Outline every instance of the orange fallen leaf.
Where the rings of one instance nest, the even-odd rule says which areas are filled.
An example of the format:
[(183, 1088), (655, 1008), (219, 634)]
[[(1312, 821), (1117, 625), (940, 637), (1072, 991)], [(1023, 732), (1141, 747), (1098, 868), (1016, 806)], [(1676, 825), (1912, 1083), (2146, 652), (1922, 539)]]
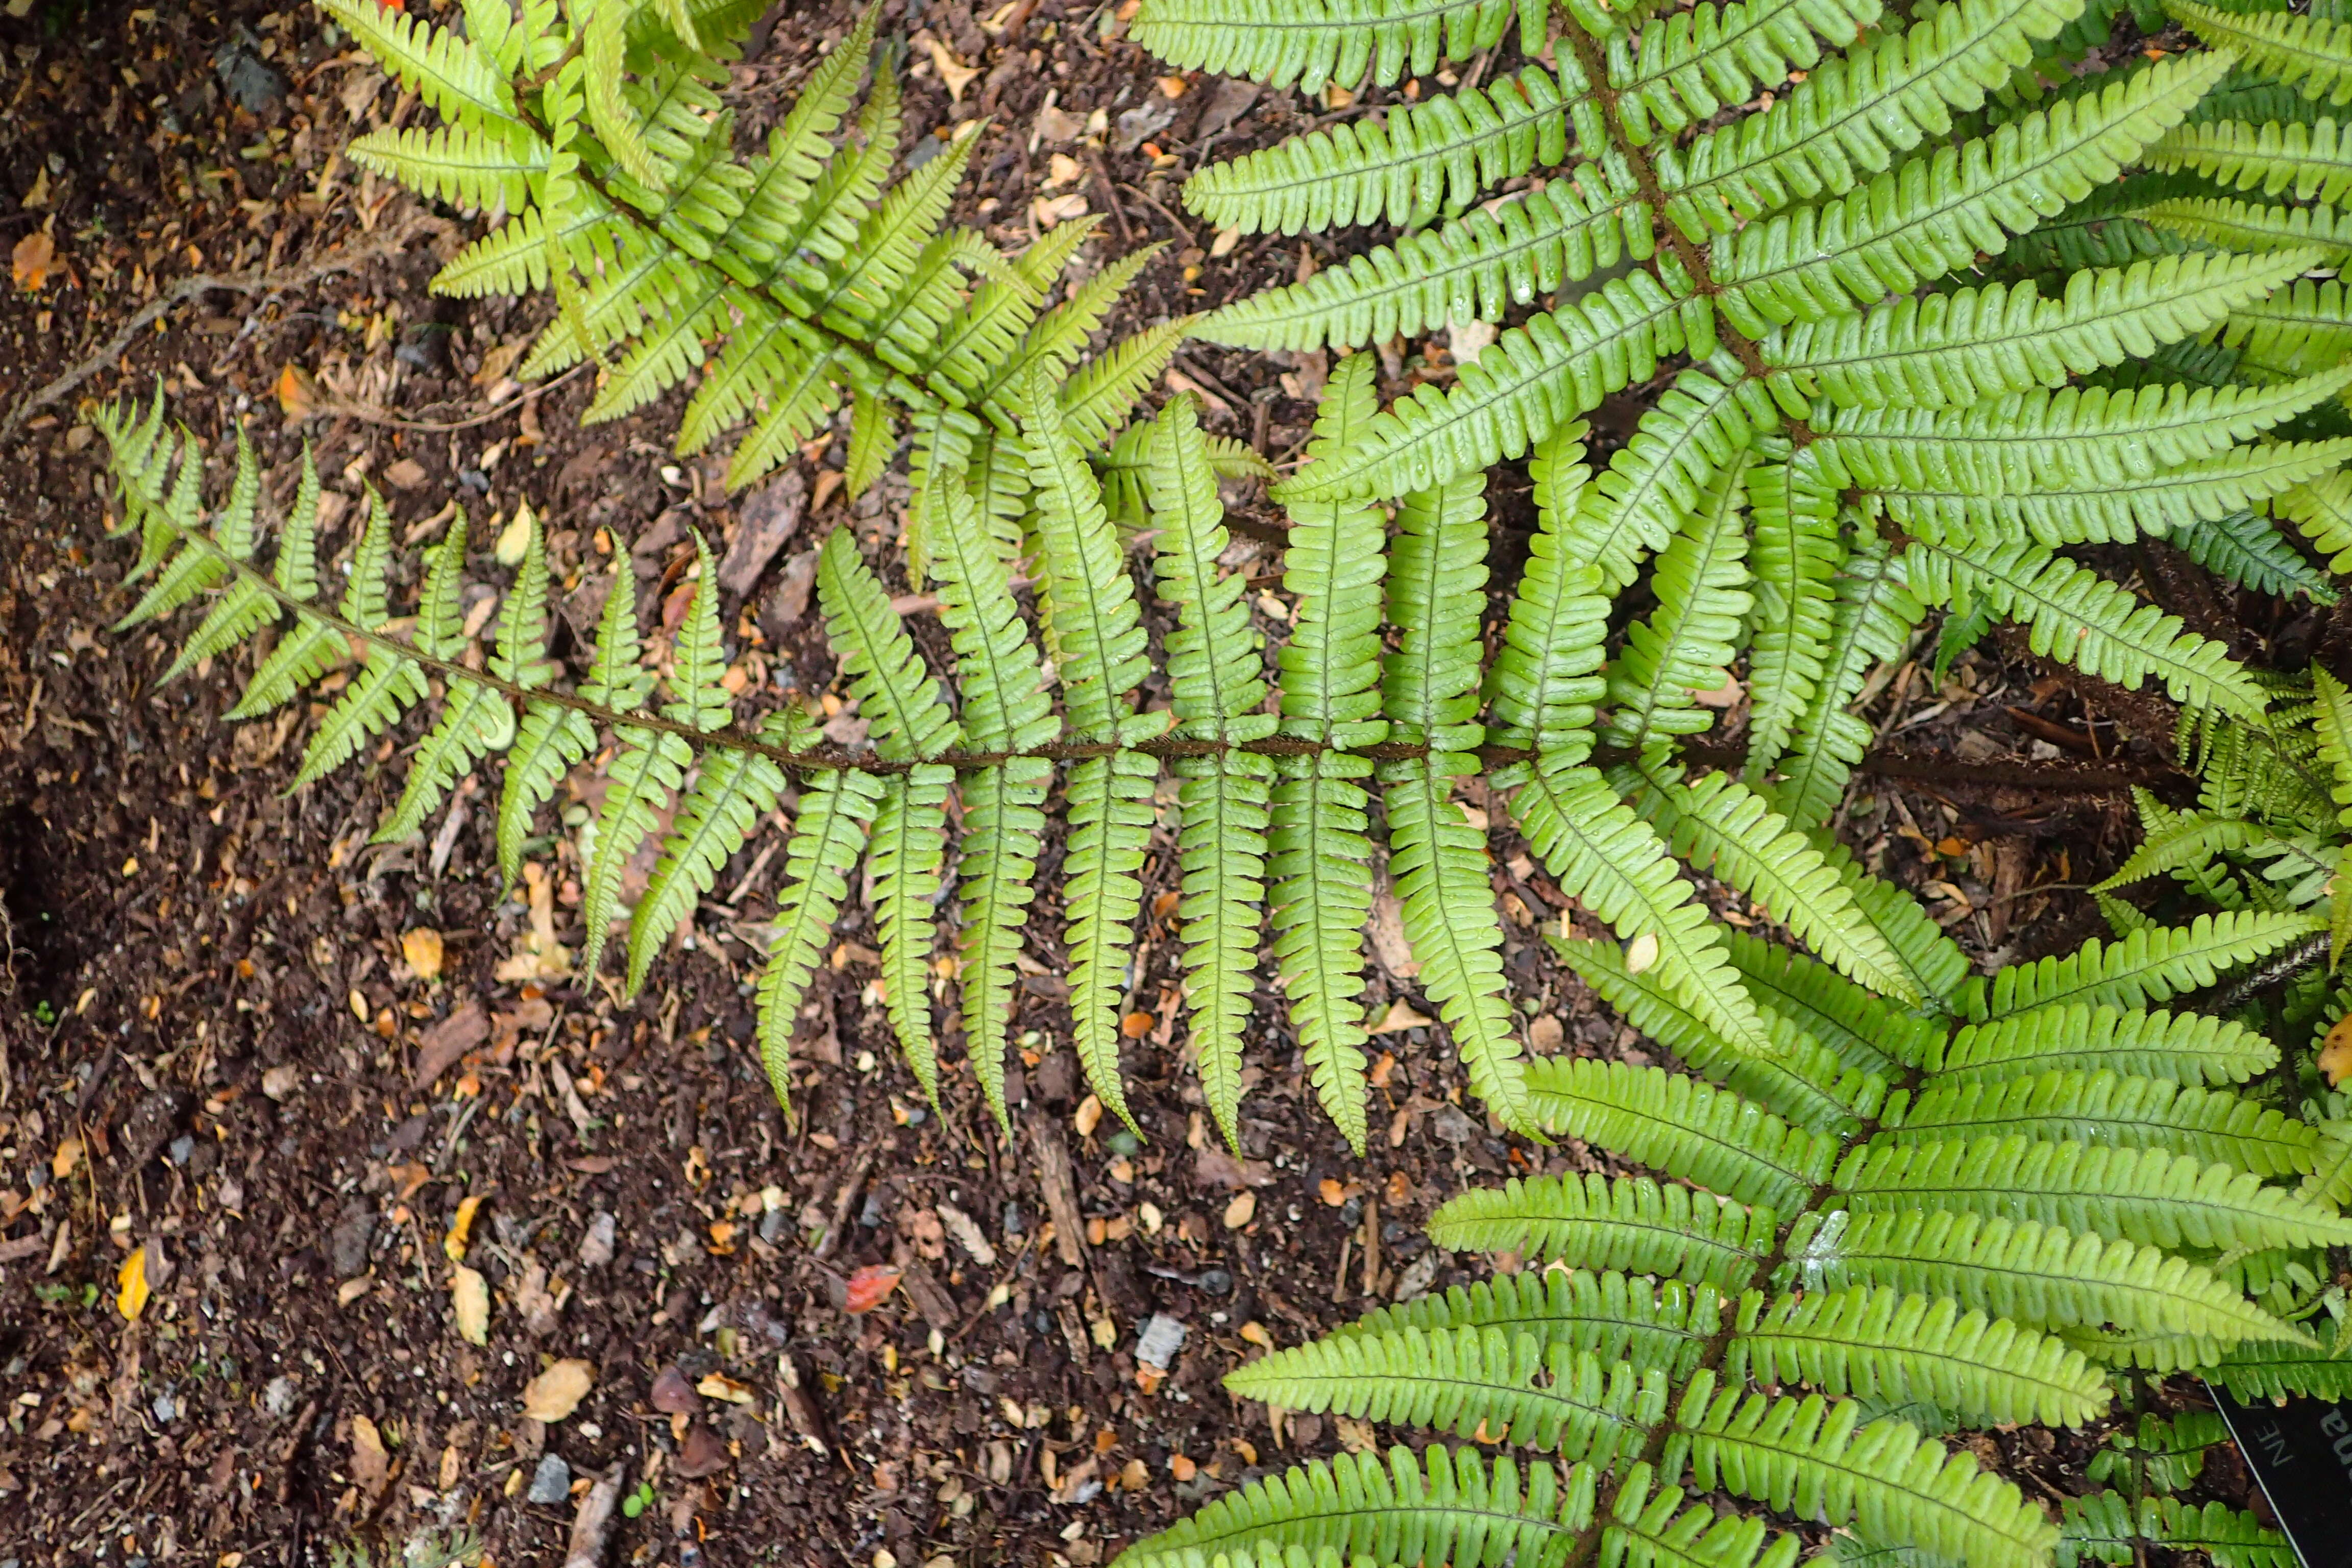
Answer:
[(1157, 1019), (1152, 1014), (1139, 1010), (1126, 1015), (1121, 1021), (1120, 1032), (1125, 1038), (1139, 1039), (1150, 1033), (1157, 1024)]
[(56, 262), (54, 239), (46, 230), (37, 230), (19, 238), (12, 250), (12, 274), (17, 289), (29, 292), (38, 291), (46, 287)]
[(559, 1422), (572, 1414), (594, 1383), (594, 1368), (583, 1359), (559, 1359), (530, 1381), (523, 1393), (524, 1415), (545, 1423)]
[(436, 929), (420, 926), (404, 933), (400, 942), (404, 961), (419, 980), (429, 982), (437, 978), (442, 971), (445, 954), (443, 936)]
[(747, 1384), (718, 1373), (713, 1373), (704, 1376), (697, 1385), (696, 1392), (704, 1396), (743, 1405), (751, 1404), (755, 1397), (754, 1390)]
[(847, 1282), (845, 1310), (853, 1315), (865, 1313), (879, 1306), (895, 1289), (903, 1275), (901, 1269), (887, 1265), (877, 1265), (860, 1268), (851, 1275)]
[(307, 372), (293, 363), (284, 365), (273, 389), (284, 417), (290, 422), (298, 422), (316, 416), (321, 411), (324, 400), (318, 381)]
[(468, 1194), (461, 1201), (444, 1242), (445, 1254), (453, 1262), (462, 1262), (468, 1246), (470, 1228), (485, 1194)]
[(2348, 1015), (2332, 1026), (2324, 1039), (2317, 1064), (2332, 1088), (2341, 1086), (2347, 1075), (2352, 1075), (2352, 1015)]

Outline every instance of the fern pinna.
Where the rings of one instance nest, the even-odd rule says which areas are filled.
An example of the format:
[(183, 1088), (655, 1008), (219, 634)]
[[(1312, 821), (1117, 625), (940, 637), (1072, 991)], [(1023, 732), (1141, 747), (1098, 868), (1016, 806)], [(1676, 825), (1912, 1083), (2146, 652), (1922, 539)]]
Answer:
[[(1273, 489), (1293, 506), (1369, 505), (1527, 457), (1538, 528), (1490, 689), (1502, 729), (1535, 756), (1491, 779), (1564, 881), (1664, 842), (1617, 803), (1677, 801), (1675, 742), (1717, 725), (1727, 672), (1745, 667), (1745, 763), (1716, 804), (1790, 837), (1826, 823), (1872, 731), (1849, 706), (1936, 605), (1967, 626), (2017, 621), (2038, 650), (2134, 688), (2152, 679), (2180, 700), (2251, 716), (2263, 693), (2224, 651), (2064, 552), (2072, 546), (2162, 534), (2242, 582), (2327, 592), (2273, 522), (2289, 519), (2329, 552), (2350, 545), (2352, 337), (2330, 269), (2352, 249), (2332, 211), (2334, 128), (2315, 108), (2352, 95), (2352, 25), (2252, 5), (2168, 7), (2209, 46), (2074, 77), (2116, 16), (2109, 0), (1975, 0), (1895, 9), (1871, 0), (1705, 0), (1690, 9), (1591, 0), (1444, 0), (1420, 6), (1319, 0), (1272, 19), (1239, 0), (1142, 0), (1135, 37), (1176, 66), (1239, 72), (1278, 85), (1388, 86), (1497, 47), (1516, 19), (1523, 66), (1446, 96), (1422, 96), (1202, 169), (1184, 189), (1192, 210), (1227, 231), (1288, 234), (1385, 222), (1402, 237), (1204, 316), (1194, 335), (1245, 348), (1304, 353), (1390, 344), (1475, 321), (1504, 325), (1490, 345), (1372, 415), (1347, 453), (1309, 461)], [(1660, 963), (1721, 1010), (1710, 1021), (1735, 1039), (1755, 1032), (1709, 952), (1661, 931)], [(1662, 384), (1631, 435), (1603, 457), (1580, 415), (1643, 383)], [(1675, 805), (1690, 851), (1765, 842)], [(1640, 583), (1654, 602), (1610, 651), (1608, 605)], [(2221, 182), (2279, 197), (2262, 216), (2223, 225)], [(1618, 873), (1589, 902), (1636, 909), (1635, 880)], [(1885, 954), (1853, 952), (1847, 973), (1885, 980)], [(1595, 772), (1595, 745), (1627, 760)]]
[(503, 217), (435, 278), (435, 291), (457, 296), (552, 291), (558, 310), (516, 372), (528, 380), (592, 358), (604, 363), (590, 421), (621, 417), (692, 380), (677, 439), (681, 453), (700, 450), (745, 424), (727, 479), (739, 487), (780, 464), (849, 403), (848, 489), (861, 492), (910, 434), (918, 466), (964, 472), (987, 506), (1017, 517), (1028, 486), (1022, 455), (1007, 442), (1021, 390), (1040, 371), (1051, 375), (1065, 416), (1089, 447), (1122, 426), (1139, 392), (1160, 374), (1185, 330), (1181, 320), (1154, 327), (1087, 361), (1088, 342), (1152, 250), (1142, 249), (1104, 267), (1048, 309), (1059, 278), (1099, 220), (1067, 222), (1015, 258), (946, 217), (975, 142), (965, 135), (924, 162), (907, 135), (895, 72), (900, 47), (876, 39), (877, 5), (830, 47), (760, 153), (738, 157), (734, 117), (718, 92), (763, 6), (740, 0), (472, 0), (441, 24), (367, 0), (319, 0), (355, 42), (443, 120), (438, 127), (373, 131), (348, 147), (352, 161), (440, 202)]
[[(2352, 1237), (2336, 1153), (2343, 1129), (2285, 1117), (2244, 1086), (2279, 1062), (2275, 1046), (2242, 1025), (2164, 1005), (2318, 929), (2304, 914), (2217, 913), (1980, 979), (1939, 933), (1927, 964), (1946, 979), (1944, 1018), (1894, 1005), (1813, 960), (1740, 933), (1729, 952), (1778, 1048), (1751, 1056), (1612, 944), (1558, 941), (1562, 958), (1682, 1067), (1553, 1057), (1525, 1068), (1528, 1104), (1549, 1133), (1580, 1140), (1636, 1173), (1544, 1175), (1455, 1197), (1431, 1222), (1438, 1246), (1511, 1253), (1534, 1268), (1371, 1313), (1328, 1338), (1245, 1363), (1225, 1379), (1230, 1391), (1283, 1407), (1404, 1425), (1502, 1450), (1435, 1444), (1317, 1460), (1252, 1484), (1127, 1552), (1122, 1565), (1683, 1563), (1787, 1568), (1802, 1546), (1769, 1515), (1834, 1529), (1837, 1556), (1999, 1566), (2131, 1559), (2133, 1543), (2224, 1545), (2247, 1563), (2284, 1563), (2283, 1539), (2230, 1510), (2105, 1493), (2070, 1501), (2061, 1521), (1941, 1434), (2017, 1423), (2084, 1424), (2106, 1412), (2123, 1370), (2195, 1370), (2243, 1394), (2352, 1394), (2352, 1342), (2305, 1325), (2323, 1292), (2276, 1287), (2284, 1259), (2318, 1264)], [(1752, 1506), (1720, 1513), (1710, 1492)]]

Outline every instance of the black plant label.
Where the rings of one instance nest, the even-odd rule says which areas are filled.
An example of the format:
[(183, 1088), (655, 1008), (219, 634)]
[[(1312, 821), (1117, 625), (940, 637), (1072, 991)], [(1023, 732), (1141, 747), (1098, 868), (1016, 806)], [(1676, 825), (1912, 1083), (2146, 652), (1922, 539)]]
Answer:
[(2266, 1400), (2244, 1405), (2218, 1386), (2209, 1390), (2279, 1524), (2305, 1568), (2352, 1568), (2352, 1401), (2333, 1404), (2298, 1397), (2275, 1405)]

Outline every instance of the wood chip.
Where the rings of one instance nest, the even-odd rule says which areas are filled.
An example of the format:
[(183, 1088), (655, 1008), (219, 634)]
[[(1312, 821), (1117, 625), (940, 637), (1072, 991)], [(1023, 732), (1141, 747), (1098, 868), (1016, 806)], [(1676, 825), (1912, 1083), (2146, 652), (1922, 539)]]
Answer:
[(412, 1087), (419, 1091), (429, 1089), (446, 1070), (469, 1051), (478, 1047), (489, 1039), (490, 1022), (479, 1003), (471, 1001), (432, 1026), (423, 1037), (412, 1074)]
[(1031, 1118), (1032, 1143), (1038, 1163), (1040, 1183), (1047, 1210), (1054, 1225), (1056, 1248), (1065, 1265), (1076, 1267), (1083, 1260), (1084, 1220), (1077, 1205), (1069, 1157), (1057, 1127), (1049, 1119)]
[(460, 1338), (476, 1346), (487, 1346), (490, 1307), (489, 1289), (486, 1279), (478, 1270), (460, 1265), (453, 1270), (451, 1285), (453, 1317)]

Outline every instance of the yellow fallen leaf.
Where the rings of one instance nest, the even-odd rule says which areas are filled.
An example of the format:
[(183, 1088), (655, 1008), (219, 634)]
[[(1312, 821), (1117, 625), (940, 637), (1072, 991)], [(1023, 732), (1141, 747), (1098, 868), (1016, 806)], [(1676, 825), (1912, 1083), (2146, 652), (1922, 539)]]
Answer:
[(587, 1361), (569, 1358), (555, 1362), (530, 1381), (523, 1393), (522, 1404), (525, 1415), (544, 1423), (561, 1422), (573, 1413), (594, 1384), (594, 1370)]
[(151, 1294), (146, 1274), (146, 1250), (143, 1246), (131, 1252), (118, 1269), (117, 1308), (127, 1321), (137, 1321), (142, 1315)]
[(16, 242), (12, 252), (12, 273), (16, 288), (26, 292), (34, 292), (44, 289), (55, 266), (55, 245), (53, 237), (46, 231), (37, 230), (25, 236)]
[(444, 1244), (445, 1253), (452, 1262), (462, 1262), (467, 1251), (471, 1226), (483, 1199), (483, 1194), (470, 1194), (461, 1201)]
[(978, 67), (967, 67), (961, 63), (942, 40), (933, 37), (927, 41), (933, 68), (950, 93), (952, 103), (960, 103), (966, 87), (980, 72)]
[(495, 546), (495, 556), (499, 564), (510, 568), (520, 565), (527, 555), (534, 518), (527, 504), (519, 504), (514, 517), (498, 535)]
[(1255, 1192), (1244, 1190), (1233, 1199), (1223, 1211), (1223, 1223), (1228, 1230), (1238, 1230), (1246, 1226), (1255, 1216), (1256, 1199)]
[(704, 1396), (738, 1404), (751, 1405), (754, 1398), (754, 1392), (751, 1386), (714, 1372), (703, 1377), (697, 1385), (697, 1392)]
[(1103, 1113), (1103, 1107), (1097, 1096), (1089, 1093), (1080, 1103), (1074, 1116), (1074, 1128), (1082, 1136), (1090, 1136), (1099, 1123)]
[(488, 1282), (480, 1272), (461, 1265), (454, 1270), (451, 1287), (454, 1315), (458, 1334), (467, 1342), (477, 1346), (487, 1346), (490, 1302)]
[(84, 1152), (84, 1145), (81, 1138), (69, 1136), (59, 1143), (52, 1157), (51, 1165), (53, 1179), (63, 1180), (69, 1177), (79, 1166)]
[(405, 931), (401, 938), (403, 957), (419, 979), (429, 982), (440, 976), (444, 961), (444, 942), (441, 933), (433, 928), (420, 927)]

